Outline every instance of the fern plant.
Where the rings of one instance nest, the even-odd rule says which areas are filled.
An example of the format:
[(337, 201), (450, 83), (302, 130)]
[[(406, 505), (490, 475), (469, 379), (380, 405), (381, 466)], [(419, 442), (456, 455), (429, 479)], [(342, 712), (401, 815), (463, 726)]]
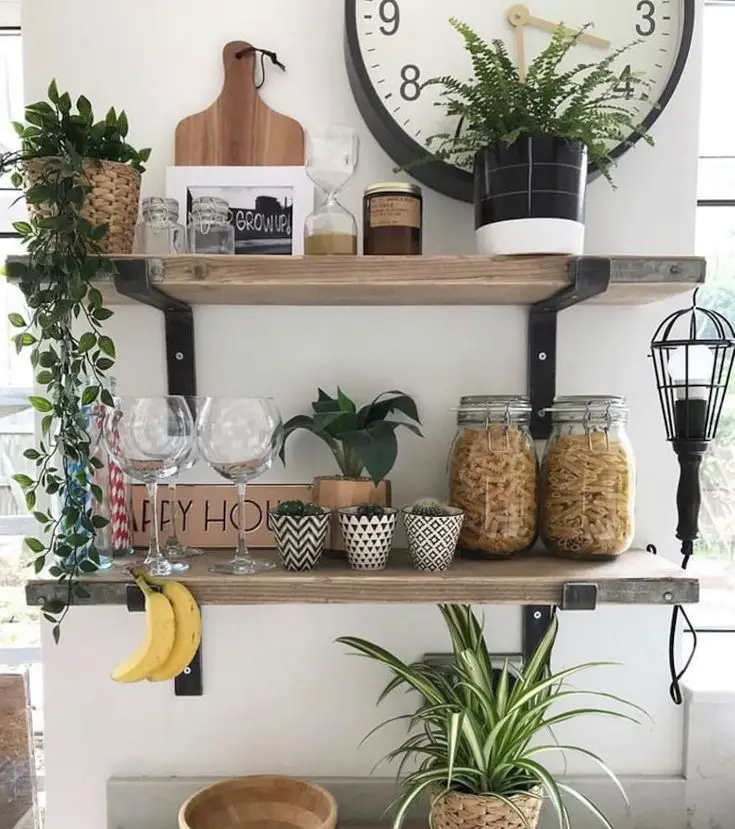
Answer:
[(434, 159), (449, 160), (461, 166), (471, 165), (476, 153), (488, 146), (503, 143), (510, 145), (523, 136), (551, 136), (580, 142), (587, 147), (589, 158), (611, 182), (612, 148), (640, 137), (651, 145), (653, 141), (633, 114), (630, 102), (649, 100), (651, 82), (628, 66), (620, 73), (618, 58), (638, 43), (633, 42), (610, 53), (597, 63), (579, 63), (568, 69), (562, 68), (565, 60), (589, 26), (573, 31), (560, 26), (545, 49), (531, 62), (524, 80), (511, 58), (505, 43), (497, 38), (487, 43), (469, 26), (452, 17), (450, 23), (462, 37), (473, 67), (474, 77), (465, 83), (451, 76), (430, 78), (423, 86), (442, 86), (438, 106), (443, 107), (449, 117), (458, 119), (456, 131), (436, 134), (430, 138)]

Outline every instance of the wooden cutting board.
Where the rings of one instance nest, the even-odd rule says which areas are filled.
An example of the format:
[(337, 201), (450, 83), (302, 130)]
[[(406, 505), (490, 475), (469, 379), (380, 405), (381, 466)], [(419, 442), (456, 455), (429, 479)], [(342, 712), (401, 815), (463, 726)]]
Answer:
[[(269, 108), (261, 99), (255, 84), (256, 60), (260, 71), (260, 55), (254, 52), (237, 59), (236, 54), (251, 46), (246, 42), (238, 41), (226, 44), (223, 52), (224, 70), (224, 85), (218, 98), (208, 109), (185, 118), (177, 125), (175, 137), (175, 165), (180, 166), (286, 166), (303, 165), (305, 156), (303, 128), (299, 122)], [(266, 74), (279, 71), (266, 56), (264, 64)]]

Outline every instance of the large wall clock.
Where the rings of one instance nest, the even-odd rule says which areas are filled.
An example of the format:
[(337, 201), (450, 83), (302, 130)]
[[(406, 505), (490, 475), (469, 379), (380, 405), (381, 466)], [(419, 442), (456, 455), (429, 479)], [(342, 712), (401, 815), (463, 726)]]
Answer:
[[(422, 88), (422, 82), (434, 76), (449, 74), (460, 78), (472, 75), (461, 38), (448, 23), (451, 15), (470, 25), (486, 39), (501, 38), (513, 49), (514, 31), (509, 20), (509, 10), (518, 4), (512, 0), (346, 0), (346, 60), (350, 83), (361, 114), (377, 140), (400, 166), (427, 157), (427, 138), (446, 129), (441, 109), (434, 106), (438, 93), (437, 87)], [(678, 83), (688, 57), (694, 24), (695, 0), (523, 0), (531, 18), (576, 27), (592, 22), (590, 33), (610, 46), (579, 44), (575, 47), (575, 61), (599, 60), (607, 48), (614, 49), (635, 40), (641, 41), (619, 59), (621, 84), (629, 71), (643, 71), (652, 83), (651, 103), (630, 102), (647, 128), (651, 126), (668, 103)], [(416, 165), (410, 173), (430, 187), (452, 197), (472, 201), (472, 173), (448, 163)], [(526, 31), (526, 58), (529, 62), (548, 42), (550, 34), (540, 26), (527, 25)], [(617, 158), (630, 147), (627, 141), (612, 150)]]

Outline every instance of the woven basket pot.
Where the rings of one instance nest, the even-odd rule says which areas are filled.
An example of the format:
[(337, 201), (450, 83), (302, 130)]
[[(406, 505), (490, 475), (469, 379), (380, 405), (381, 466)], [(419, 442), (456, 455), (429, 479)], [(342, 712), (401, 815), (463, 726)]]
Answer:
[[(534, 789), (530, 794), (512, 796), (511, 800), (524, 817), (525, 821), (503, 801), (488, 795), (473, 795), (456, 792), (450, 792), (433, 803), (430, 825), (435, 829), (537, 829), (543, 799), (541, 789)], [(437, 797), (440, 791), (434, 790), (431, 794), (432, 800)]]
[[(140, 199), (141, 173), (127, 164), (105, 160), (85, 159), (83, 164), (91, 189), (85, 199), (81, 215), (94, 226), (108, 224), (108, 233), (99, 243), (100, 252), (106, 255), (132, 253)], [(45, 159), (35, 159), (26, 163), (25, 170), (28, 186), (36, 183)], [(28, 205), (30, 217), (36, 218), (48, 215), (48, 209), (41, 205)]]
[(265, 775), (231, 779), (216, 783), (200, 791), (184, 802), (179, 811), (178, 820), (179, 829), (230, 829), (272, 827), (283, 829), (335, 829), (337, 818), (337, 805), (332, 795), (324, 789), (308, 782), (287, 777)]

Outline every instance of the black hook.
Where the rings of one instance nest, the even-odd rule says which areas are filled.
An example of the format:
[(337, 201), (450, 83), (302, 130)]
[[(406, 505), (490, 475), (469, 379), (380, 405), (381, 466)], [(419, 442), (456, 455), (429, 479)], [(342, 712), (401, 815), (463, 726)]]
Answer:
[(264, 85), (265, 79), (265, 65), (264, 63), (265, 57), (268, 57), (272, 63), (283, 71), (287, 71), (285, 65), (279, 61), (277, 55), (274, 51), (256, 48), (258, 47), (249, 46), (235, 53), (235, 58), (239, 60), (246, 56), (255, 53), (260, 55), (260, 65), (261, 79), (259, 83), (257, 80), (257, 73), (254, 67), (254, 75), (256, 80), (255, 85), (256, 89), (260, 89)]

